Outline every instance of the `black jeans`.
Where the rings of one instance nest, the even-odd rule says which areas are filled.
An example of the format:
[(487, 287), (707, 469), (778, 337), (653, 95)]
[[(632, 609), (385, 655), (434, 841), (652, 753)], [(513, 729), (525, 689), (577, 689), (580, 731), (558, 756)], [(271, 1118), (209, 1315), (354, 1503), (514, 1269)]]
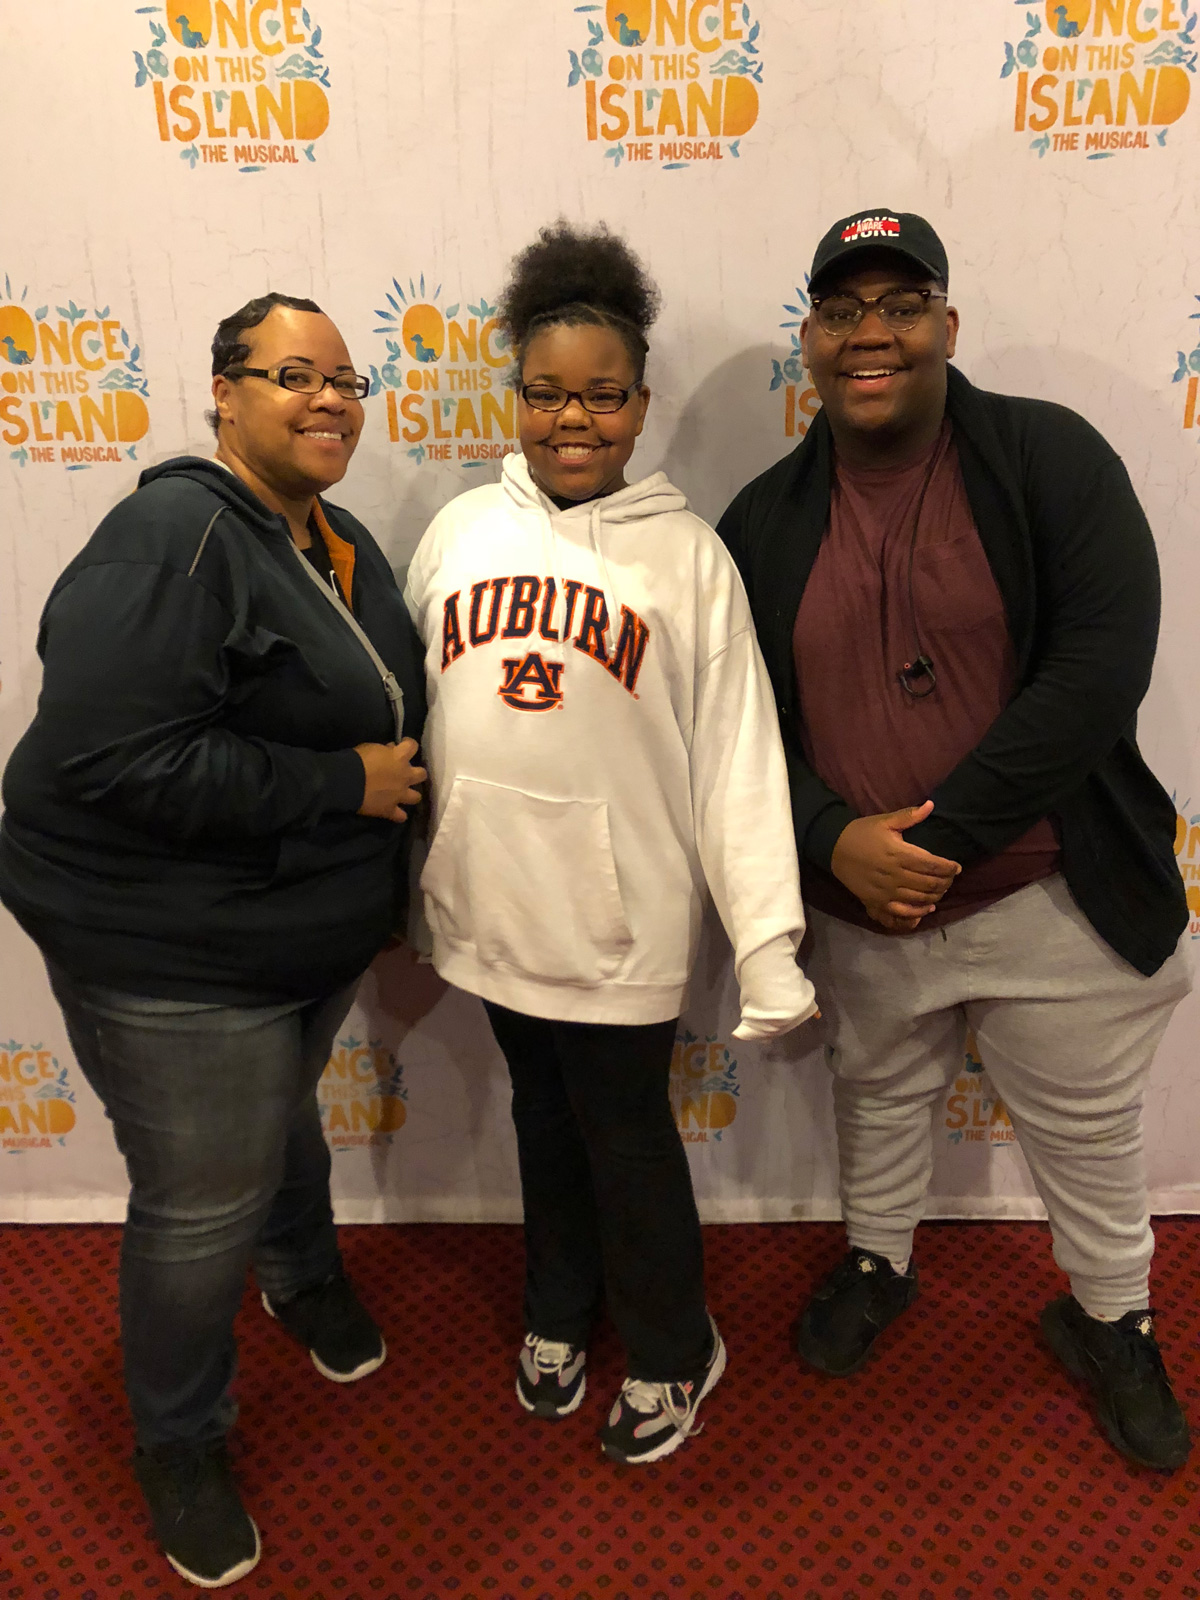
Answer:
[(654, 1382), (687, 1381), (700, 1375), (711, 1354), (712, 1336), (705, 1304), (702, 1238), (686, 1155), (671, 1113), (669, 1073), (675, 1021), (635, 1026), (562, 1022), (532, 1017), (484, 1002), (492, 1028), (510, 1069), (523, 1198), (526, 1253), (526, 1329), (545, 1338), (584, 1345), (604, 1297), (628, 1356), (628, 1376)]

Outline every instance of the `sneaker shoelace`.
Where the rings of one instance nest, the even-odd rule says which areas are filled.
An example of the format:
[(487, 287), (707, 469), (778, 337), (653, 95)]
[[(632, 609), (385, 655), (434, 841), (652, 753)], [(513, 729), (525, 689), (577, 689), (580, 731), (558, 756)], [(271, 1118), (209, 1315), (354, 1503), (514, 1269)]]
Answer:
[(292, 1305), (325, 1332), (337, 1336), (350, 1330), (357, 1320), (358, 1308), (354, 1294), (344, 1274), (336, 1270), (330, 1277), (293, 1297), (287, 1304)]
[(622, 1383), (621, 1397), (635, 1410), (648, 1416), (660, 1410), (665, 1411), (674, 1426), (686, 1437), (703, 1430), (704, 1424), (697, 1422), (690, 1403), (691, 1385), (652, 1382), (629, 1378)]
[(527, 1346), (531, 1349), (535, 1368), (541, 1373), (561, 1375), (562, 1371), (572, 1358), (572, 1346), (568, 1343), (548, 1340), (529, 1335), (526, 1339)]
[(1121, 1353), (1121, 1367), (1128, 1376), (1134, 1377), (1159, 1376), (1166, 1377), (1165, 1366), (1154, 1330), (1154, 1316), (1152, 1311), (1144, 1314), (1131, 1326), (1127, 1325), (1119, 1331), (1123, 1334), (1118, 1347)]
[(159, 1459), (167, 1471), (177, 1502), (175, 1521), (179, 1521), (210, 1487), (214, 1474), (219, 1474), (226, 1461), (227, 1447), (223, 1440), (216, 1440), (199, 1447), (182, 1447), (162, 1452)]
[(844, 1258), (834, 1270), (829, 1279), (830, 1290), (840, 1289), (859, 1280), (864, 1276), (879, 1275), (880, 1270), (875, 1260), (866, 1252), (856, 1250)]

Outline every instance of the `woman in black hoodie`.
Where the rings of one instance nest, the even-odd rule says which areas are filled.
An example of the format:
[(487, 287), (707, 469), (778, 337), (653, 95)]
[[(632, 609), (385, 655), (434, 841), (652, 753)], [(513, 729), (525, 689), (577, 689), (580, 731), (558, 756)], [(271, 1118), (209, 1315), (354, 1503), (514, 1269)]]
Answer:
[(119, 1284), (126, 1381), (139, 1439), (135, 1467), (168, 1559), (183, 1576), (207, 1587), (236, 1581), (257, 1562), (260, 1542), (230, 1473), (223, 1442), (233, 1420), (234, 1316), (252, 1259), (267, 1310), (306, 1346), (325, 1377), (348, 1383), (381, 1365), (385, 1343), (340, 1269), (316, 1086), (359, 976), (396, 926), (405, 875), (406, 815), (426, 774), (413, 764), (425, 714), (420, 647), (385, 557), (361, 523), (318, 497), (343, 476), (362, 428), (365, 387), (334, 324), (310, 301), (269, 294), (222, 321), (213, 344), (216, 461), (184, 456), (148, 470), (55, 583), (37, 641), (45, 672), (37, 713), (4, 772), (0, 897), (42, 950), (78, 1063), (110, 1115), (132, 1181)]

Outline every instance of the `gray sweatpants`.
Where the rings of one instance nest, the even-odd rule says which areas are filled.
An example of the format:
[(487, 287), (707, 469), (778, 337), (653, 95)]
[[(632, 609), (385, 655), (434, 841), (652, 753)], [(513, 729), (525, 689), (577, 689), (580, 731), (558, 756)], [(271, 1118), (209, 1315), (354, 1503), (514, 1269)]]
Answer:
[(834, 1079), (841, 1201), (850, 1244), (902, 1262), (908, 1258), (933, 1168), (933, 1112), (950, 1079), (961, 1069), (968, 1026), (974, 1031), (985, 1068), (1007, 1108), (1050, 1223), (1056, 1262), (1070, 1276), (1073, 1293), (1089, 1314), (1112, 1319), (1148, 1305), (1149, 1266), (1155, 1245), (1149, 1222), (1141, 1118), (1144, 1086), (1152, 1058), (1174, 1007), (1190, 988), (1190, 969), (1183, 942), (1154, 977), (1144, 977), (1108, 947), (1078, 909), (1062, 877), (1054, 875), (945, 928), (892, 937), (859, 928), (811, 909), (814, 950), (807, 965), (829, 1032), (826, 1054)]

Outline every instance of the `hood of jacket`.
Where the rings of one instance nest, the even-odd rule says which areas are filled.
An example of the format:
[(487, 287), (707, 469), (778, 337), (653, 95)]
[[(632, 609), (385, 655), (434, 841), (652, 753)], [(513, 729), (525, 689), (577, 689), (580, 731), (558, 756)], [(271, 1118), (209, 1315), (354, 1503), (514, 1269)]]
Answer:
[(286, 520), (280, 513), (270, 510), (254, 492), (231, 470), (216, 460), (188, 455), (173, 458), (145, 469), (138, 479), (138, 489), (154, 484), (173, 482), (186, 482), (199, 485), (225, 502), (241, 520), (262, 534), (278, 534), (280, 530), (286, 531)]
[[(605, 637), (611, 647), (621, 615), (619, 594), (605, 552), (604, 530), (687, 510), (687, 499), (661, 471), (612, 493), (560, 509), (535, 483), (524, 455), (508, 455), (504, 460), (501, 479), (504, 494), (519, 512), (536, 517), (541, 525), (547, 571), (553, 573), (559, 594), (563, 592), (562, 542), (583, 539), (590, 547), (600, 568), (607, 616)], [(567, 660), (563, 641), (550, 650), (559, 660)]]
[(502, 483), (506, 494), (517, 506), (530, 509), (538, 508), (553, 519), (563, 519), (564, 524), (584, 521), (596, 516), (603, 522), (627, 522), (687, 509), (686, 497), (670, 483), (665, 474), (660, 471), (610, 494), (576, 504), (562, 510), (535, 484), (524, 455), (512, 454), (505, 457), (502, 472)]

